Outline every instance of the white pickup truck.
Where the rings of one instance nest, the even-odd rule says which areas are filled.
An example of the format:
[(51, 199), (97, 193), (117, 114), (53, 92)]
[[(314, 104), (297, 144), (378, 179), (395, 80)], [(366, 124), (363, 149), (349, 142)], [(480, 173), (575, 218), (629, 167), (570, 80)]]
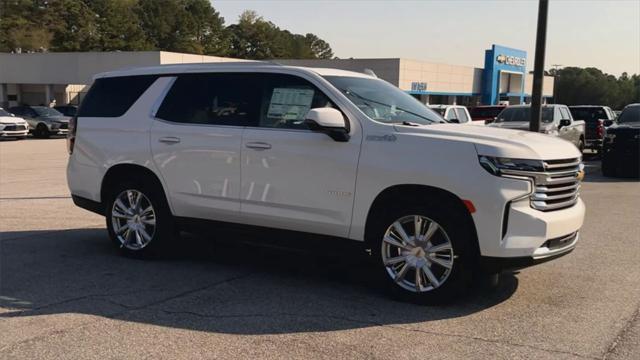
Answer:
[(359, 241), (370, 251), (379, 284), (403, 299), (424, 303), (453, 300), (468, 286), (475, 271), (525, 267), (564, 255), (575, 248), (586, 209), (578, 194), (583, 171), (579, 149), (565, 141), (537, 133), (443, 123), (440, 116), (398, 88), (382, 80), (363, 74), (339, 70), (293, 67), (259, 63), (175, 65), (117, 71), (98, 75), (71, 125), (69, 139), (68, 184), (75, 204), (105, 216), (110, 239), (127, 255), (141, 256), (155, 254), (169, 246), (183, 246), (176, 230), (189, 230), (196, 223), (214, 237), (221, 226), (232, 223), (259, 229), (258, 237), (269, 236), (271, 230), (292, 232), (302, 241), (310, 234)]
[[(540, 128), (540, 132), (549, 135), (556, 136), (571, 142), (582, 152), (585, 147), (585, 122), (582, 120), (574, 120), (569, 108), (565, 105), (552, 104), (554, 105), (544, 105), (542, 108), (542, 119)], [(514, 105), (506, 108), (496, 117), (495, 121), (488, 125), (492, 127), (522, 130), (528, 130), (530, 119), (530, 105)]]

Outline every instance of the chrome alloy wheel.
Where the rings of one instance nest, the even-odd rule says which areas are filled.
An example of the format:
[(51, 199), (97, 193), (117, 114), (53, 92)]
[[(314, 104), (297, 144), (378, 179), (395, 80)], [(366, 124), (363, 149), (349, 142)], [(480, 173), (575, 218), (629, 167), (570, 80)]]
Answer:
[(137, 190), (130, 189), (121, 192), (116, 198), (111, 209), (111, 213), (113, 230), (121, 246), (134, 251), (142, 249), (148, 245), (154, 236), (156, 225), (156, 217), (154, 209), (150, 201), (144, 194)]
[(409, 215), (401, 218), (392, 223), (385, 232), (382, 244), (382, 259), (388, 275), (401, 287), (411, 292), (427, 292), (439, 287), (446, 281), (452, 271), (455, 257), (450, 239), (442, 227), (436, 222), (426, 217), (418, 215)]

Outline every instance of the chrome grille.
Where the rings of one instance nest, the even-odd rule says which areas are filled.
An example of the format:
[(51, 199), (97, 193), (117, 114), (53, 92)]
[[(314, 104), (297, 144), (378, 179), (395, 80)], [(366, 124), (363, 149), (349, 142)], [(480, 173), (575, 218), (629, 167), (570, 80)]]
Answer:
[(579, 174), (582, 170), (581, 158), (571, 158), (573, 159), (553, 160), (544, 161), (544, 171), (535, 173), (535, 188), (533, 193), (530, 198), (532, 207), (538, 210), (547, 211), (558, 210), (573, 206), (578, 201), (580, 185)]

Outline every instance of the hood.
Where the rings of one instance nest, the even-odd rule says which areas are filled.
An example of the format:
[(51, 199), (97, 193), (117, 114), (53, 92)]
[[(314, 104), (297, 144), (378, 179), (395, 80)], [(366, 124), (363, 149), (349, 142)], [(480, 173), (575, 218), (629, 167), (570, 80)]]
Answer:
[(573, 144), (565, 140), (555, 137), (538, 133), (533, 133), (528, 131), (510, 130), (486, 126), (461, 126), (457, 124), (435, 124), (420, 126), (395, 126), (397, 132), (405, 134), (413, 134), (417, 136), (432, 137), (457, 141), (473, 143), (479, 155), (528, 159), (548, 160), (574, 158), (580, 157), (581, 153)]
[(24, 119), (19, 117), (5, 116), (0, 116), (0, 124), (9, 124), (24, 123), (25, 121)]
[(607, 128), (607, 132), (627, 131), (632, 130), (636, 130), (640, 129), (640, 122), (630, 122), (626, 123), (616, 123), (613, 125)]

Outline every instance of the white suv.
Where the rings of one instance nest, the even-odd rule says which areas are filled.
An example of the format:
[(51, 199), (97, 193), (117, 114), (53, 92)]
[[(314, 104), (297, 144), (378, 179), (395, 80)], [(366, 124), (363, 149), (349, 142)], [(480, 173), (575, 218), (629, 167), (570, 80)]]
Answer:
[(176, 65), (118, 71), (98, 75), (70, 128), (68, 182), (75, 204), (105, 216), (110, 239), (127, 254), (149, 255), (169, 244), (179, 244), (178, 230), (189, 230), (193, 224), (210, 228), (232, 222), (266, 228), (301, 232), (360, 241), (370, 250), (383, 284), (396, 295), (418, 302), (447, 301), (466, 287), (475, 269), (495, 271), (506, 268), (521, 268), (566, 254), (575, 247), (586, 209), (578, 195), (582, 174), (581, 153), (568, 142), (537, 133), (446, 124), (439, 115), (389, 83), (364, 74), (331, 69), (315, 69), (255, 63)]

